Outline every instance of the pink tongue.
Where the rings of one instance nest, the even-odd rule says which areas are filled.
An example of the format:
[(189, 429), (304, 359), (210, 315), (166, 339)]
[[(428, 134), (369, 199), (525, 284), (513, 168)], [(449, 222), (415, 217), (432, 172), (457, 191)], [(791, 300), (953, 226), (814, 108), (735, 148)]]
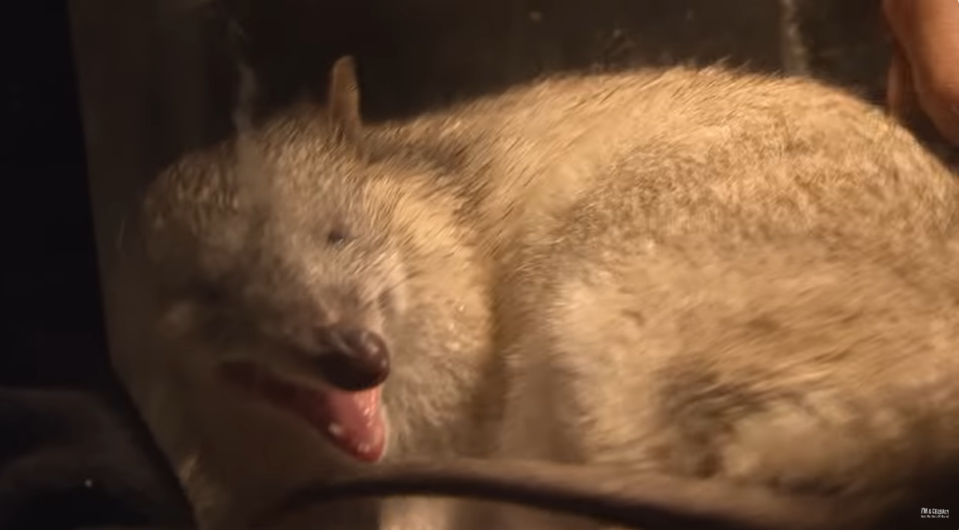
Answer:
[(376, 462), (383, 456), (385, 445), (385, 431), (380, 410), (380, 386), (370, 390), (359, 392), (347, 392), (329, 389), (304, 391), (295, 407), (314, 427), (324, 431), (335, 445), (361, 461)]
[(297, 414), (326, 436), (335, 445), (356, 459), (367, 462), (376, 462), (382, 458), (385, 448), (385, 429), (380, 407), (380, 387), (360, 392), (348, 392), (326, 388), (308, 388), (273, 376), (260, 367), (247, 362), (231, 362), (221, 366), (223, 375), (230, 381), (265, 398), (274, 404)]

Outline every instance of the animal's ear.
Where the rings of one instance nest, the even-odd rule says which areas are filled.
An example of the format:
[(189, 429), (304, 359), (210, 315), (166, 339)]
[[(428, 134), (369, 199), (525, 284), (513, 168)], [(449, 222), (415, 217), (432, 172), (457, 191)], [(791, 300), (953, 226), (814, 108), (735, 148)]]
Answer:
[(348, 142), (355, 142), (358, 138), (362, 124), (359, 107), (360, 103), (359, 89), (356, 76), (355, 62), (352, 56), (347, 55), (340, 58), (335, 62), (331, 70), (327, 102), (327, 108), (334, 128), (339, 136)]

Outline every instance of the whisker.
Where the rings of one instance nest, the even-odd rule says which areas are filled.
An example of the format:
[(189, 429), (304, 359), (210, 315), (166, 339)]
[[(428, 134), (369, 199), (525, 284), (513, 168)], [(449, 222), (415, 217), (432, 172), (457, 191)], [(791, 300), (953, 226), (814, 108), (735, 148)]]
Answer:
[(382, 297), (390, 294), (395, 290), (402, 286), (407, 282), (418, 277), (422, 274), (416, 270), (413, 274), (404, 274), (399, 280), (380, 292), (364, 301), (361, 307), (364, 311), (379, 301)]

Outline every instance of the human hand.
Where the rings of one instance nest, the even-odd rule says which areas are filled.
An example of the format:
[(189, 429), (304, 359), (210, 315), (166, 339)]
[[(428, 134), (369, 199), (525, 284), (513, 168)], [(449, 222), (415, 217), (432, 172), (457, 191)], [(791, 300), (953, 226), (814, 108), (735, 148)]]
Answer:
[(883, 12), (894, 39), (893, 61), (889, 71), (887, 85), (887, 102), (894, 115), (902, 117), (921, 111), (926, 114), (945, 137), (959, 146), (959, 0), (883, 0)]

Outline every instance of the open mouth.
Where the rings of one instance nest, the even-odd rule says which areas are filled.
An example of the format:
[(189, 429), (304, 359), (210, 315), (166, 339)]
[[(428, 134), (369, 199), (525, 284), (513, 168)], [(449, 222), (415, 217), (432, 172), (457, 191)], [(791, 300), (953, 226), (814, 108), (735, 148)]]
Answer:
[(385, 427), (380, 402), (381, 386), (358, 392), (342, 391), (323, 386), (309, 386), (293, 382), (272, 373), (264, 367), (249, 361), (235, 361), (225, 363), (220, 366), (221, 375), (228, 381), (276, 406), (296, 414), (326, 437), (331, 443), (356, 460), (367, 462), (378, 462), (385, 452)]

